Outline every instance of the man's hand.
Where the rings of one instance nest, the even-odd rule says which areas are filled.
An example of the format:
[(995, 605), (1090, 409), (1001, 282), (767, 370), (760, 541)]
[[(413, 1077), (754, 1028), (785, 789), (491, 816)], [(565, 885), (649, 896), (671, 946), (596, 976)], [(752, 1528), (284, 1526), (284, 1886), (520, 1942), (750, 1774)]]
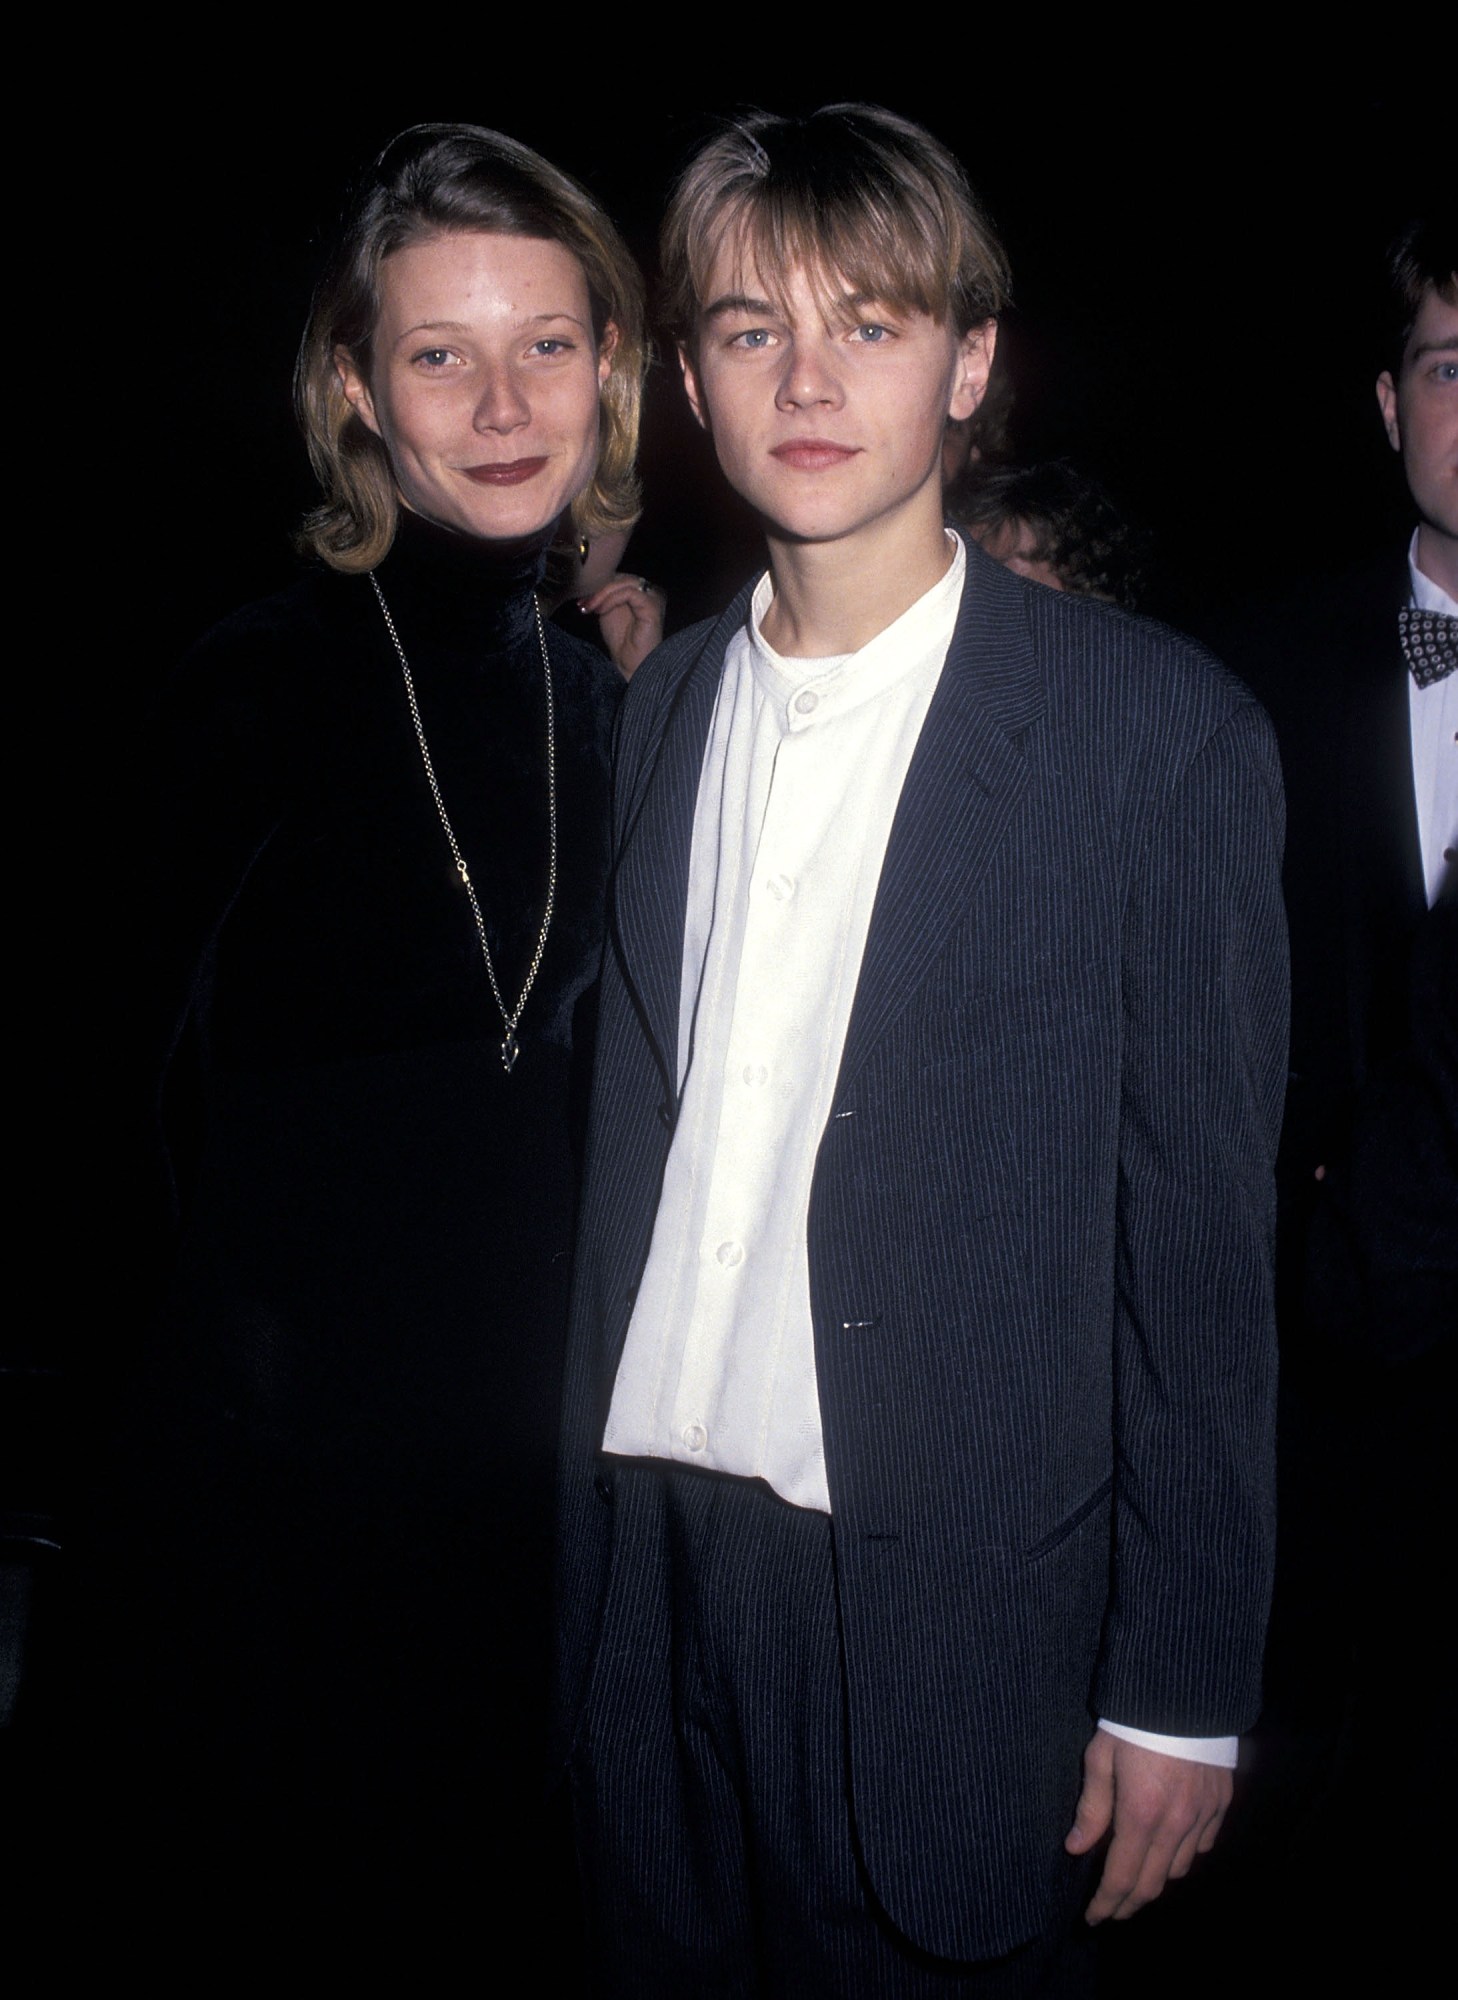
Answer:
[(1089, 1852), (1113, 1824), (1113, 1834), (1097, 1892), (1085, 1913), (1088, 1924), (1127, 1918), (1160, 1894), (1169, 1879), (1184, 1877), (1197, 1854), (1211, 1850), (1232, 1796), (1232, 1774), (1225, 1769), (1159, 1753), (1097, 1730), (1084, 1755), (1084, 1785), (1065, 1847), (1073, 1855)]

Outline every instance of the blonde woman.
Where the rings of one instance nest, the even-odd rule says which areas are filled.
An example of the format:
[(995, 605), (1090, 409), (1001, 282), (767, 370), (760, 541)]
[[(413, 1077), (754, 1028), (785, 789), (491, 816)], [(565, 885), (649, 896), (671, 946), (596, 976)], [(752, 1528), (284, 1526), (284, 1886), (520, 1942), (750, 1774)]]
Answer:
[[(535, 589), (552, 542), (613, 537), (637, 515), (634, 457), (644, 352), (640, 277), (613, 225), (582, 187), (515, 141), (473, 126), (414, 127), (389, 145), (357, 196), (316, 296), (297, 371), (297, 405), (324, 496), (301, 537), (312, 568), (292, 590), (227, 620), (194, 653), (172, 691), (162, 729), (163, 1130), (180, 1100), (198, 1107), (187, 1169), (176, 1169), (179, 1255), (165, 1326), (137, 1388), (130, 1436), (144, 1491), (145, 1586), (131, 1594), (136, 1730), (150, 1789), (191, 1857), (308, 1851), (313, 1882), (341, 1890), (455, 1868), (505, 1900), (540, 1873), (538, 1786), (547, 1677), (551, 1478), (574, 1193), (573, 1137), (600, 941), (607, 861), (608, 738), (621, 678), (608, 658), (543, 622)], [(657, 607), (612, 593), (624, 637)]]

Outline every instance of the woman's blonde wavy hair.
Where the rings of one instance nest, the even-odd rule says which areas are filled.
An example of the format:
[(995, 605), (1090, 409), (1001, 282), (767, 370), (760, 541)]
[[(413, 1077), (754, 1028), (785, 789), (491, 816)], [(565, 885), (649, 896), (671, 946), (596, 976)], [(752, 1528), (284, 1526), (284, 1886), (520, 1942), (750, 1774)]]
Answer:
[(475, 231), (531, 237), (559, 242), (577, 258), (586, 276), (595, 338), (600, 347), (609, 324), (617, 330), (611, 372), (601, 394), (599, 459), (594, 479), (570, 508), (574, 533), (591, 537), (632, 525), (641, 510), (635, 463), (646, 354), (642, 274), (615, 227), (590, 194), (562, 171), (506, 135), (471, 125), (430, 124), (411, 127), (389, 143), (355, 196), (315, 296), (295, 369), (294, 404), (324, 500), (306, 516), (298, 538), (300, 549), (345, 572), (363, 572), (381, 561), (394, 539), (400, 502), (387, 451), (347, 402), (335, 362), (336, 349), (345, 348), (367, 380), (379, 307), (378, 275), (383, 259), (406, 246), (442, 234)]

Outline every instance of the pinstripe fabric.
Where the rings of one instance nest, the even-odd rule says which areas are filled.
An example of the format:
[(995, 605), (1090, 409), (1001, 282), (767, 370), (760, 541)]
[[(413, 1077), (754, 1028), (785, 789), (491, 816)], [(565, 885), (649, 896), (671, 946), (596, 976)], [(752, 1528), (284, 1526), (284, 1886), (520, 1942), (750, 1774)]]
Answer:
[(897, 2000), (1071, 2000), (1093, 1992), (1093, 1937), (1075, 1918), (1091, 1891), (1089, 1864), (1064, 1863), (1059, 1936), (979, 1967), (926, 1958), (884, 1924), (867, 1890), (847, 1812), (844, 1695), (829, 1518), (784, 1502), (762, 1483), (651, 1462), (618, 1461), (613, 1468), (618, 1562), (572, 1785), (579, 1838), (589, 1855), (591, 1952), (604, 1994), (675, 2000), (687, 1992), (726, 1996)]
[[(1092, 1712), (1165, 1733), (1225, 1735), (1254, 1719), (1272, 1540), (1271, 1172), (1284, 1072), (1285, 958), (1279, 884), (1280, 786), (1268, 726), (1249, 695), (1206, 656), (1156, 625), (1027, 584), (969, 550), (969, 582), (956, 633), (895, 820), (811, 1200), (810, 1274), (846, 1675), (854, 1822), (871, 1883), (894, 1922), (924, 1949), (967, 1959), (1008, 1951), (1047, 1924)], [(634, 680), (620, 726), (615, 877), (566, 1406), (562, 1534), (563, 1713), (569, 1726), (582, 1698), (611, 1560), (611, 1489), (598, 1454), (606, 1397), (649, 1238), (673, 1111), (670, 1082), (693, 797), (719, 666), (743, 600), (721, 622), (669, 642)]]

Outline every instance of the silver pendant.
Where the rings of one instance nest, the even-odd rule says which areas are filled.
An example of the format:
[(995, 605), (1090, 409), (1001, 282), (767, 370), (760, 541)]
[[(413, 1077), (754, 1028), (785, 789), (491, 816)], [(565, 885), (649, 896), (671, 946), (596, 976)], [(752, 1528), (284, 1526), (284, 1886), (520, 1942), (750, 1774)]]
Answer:
[(555, 766), (555, 718), (550, 657), (546, 642), (540, 602), (532, 599), (546, 696), (546, 748), (549, 842), (547, 892), (540, 930), (514, 1015), (509, 1014), (500, 990), (478, 898), (454, 833), (432, 762), (409, 663), (377, 577), (370, 570), (368, 576), (401, 667), (409, 709), (426, 776), (441, 826), (469, 903), (491, 992), (507, 1031), (499, 1050), (504, 1070), (509, 1076), (520, 1052), (515, 1027), (533, 987), (545, 952), (555, 904), (558, 848)]

